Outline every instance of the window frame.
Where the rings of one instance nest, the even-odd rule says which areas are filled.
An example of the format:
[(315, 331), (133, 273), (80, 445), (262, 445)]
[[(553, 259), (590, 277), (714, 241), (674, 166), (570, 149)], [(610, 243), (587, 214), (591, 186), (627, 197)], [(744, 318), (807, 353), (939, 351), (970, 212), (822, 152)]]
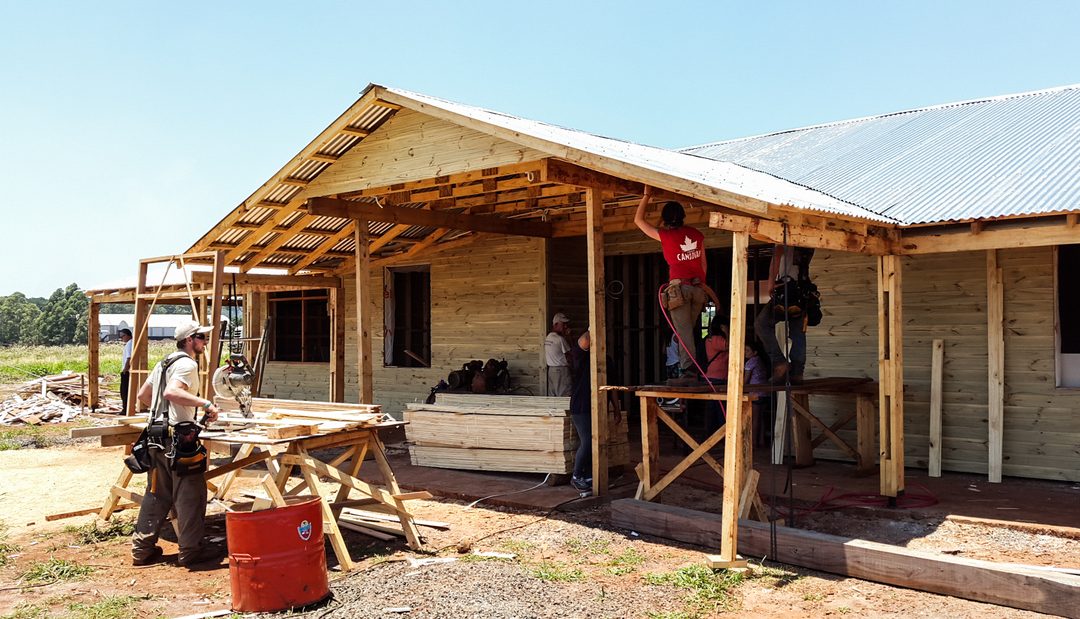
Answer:
[[(431, 264), (384, 268), (383, 277), (384, 286), (383, 327), (384, 340), (383, 351), (383, 368), (409, 368), (430, 367), (434, 364), (432, 343), (433, 337), (432, 312), (432, 287)], [(398, 302), (401, 293), (397, 289), (397, 275), (407, 275), (409, 274), (425, 274), (427, 287), (426, 294), (426, 306), (421, 309), (426, 315), (422, 321), (427, 328), (406, 327), (411, 331), (418, 331), (423, 337), (426, 350), (413, 352), (426, 352), (428, 357), (426, 367), (410, 357), (401, 353), (404, 359), (395, 359), (398, 347), (398, 339), (396, 335), (404, 330), (396, 325), (399, 311)]]
[[(267, 298), (267, 314), (271, 319), (271, 327), (270, 349), (267, 362), (283, 363), (328, 364), (331, 360), (329, 355), (330, 341), (333, 336), (329, 313), (330, 293), (329, 289), (306, 289), (300, 290), (268, 293)], [(300, 305), (299, 326), (300, 360), (284, 359), (278, 359), (278, 339), (277, 331), (280, 322), (277, 315), (276, 303), (299, 301)], [(326, 310), (325, 359), (309, 359), (309, 354), (313, 352), (308, 344), (308, 306), (310, 301), (324, 301)]]

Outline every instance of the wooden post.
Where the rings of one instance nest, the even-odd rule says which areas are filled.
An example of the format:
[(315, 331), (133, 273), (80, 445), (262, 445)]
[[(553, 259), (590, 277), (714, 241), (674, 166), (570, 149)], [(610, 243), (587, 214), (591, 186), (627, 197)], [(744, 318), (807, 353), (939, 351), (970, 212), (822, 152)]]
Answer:
[(373, 307), (370, 280), (369, 228), (367, 220), (354, 220), (356, 299), (358, 342), (357, 359), (359, 403), (373, 404), (373, 386), (372, 347), (371, 324)]
[(659, 440), (657, 411), (659, 406), (654, 398), (642, 396), (640, 400), (640, 413), (642, 456), (642, 461), (640, 471), (640, 484), (637, 498), (643, 498), (656, 482), (659, 476)]
[[(751, 415), (748, 402), (743, 396), (744, 368), (744, 355), (732, 353), (729, 357), (727, 392), (727, 433), (725, 441), (721, 547), (719, 556), (709, 555), (708, 564), (714, 568), (737, 567), (744, 564), (737, 555), (739, 500), (745, 479), (745, 472), (751, 465), (743, 437), (748, 427), (744, 418)], [(746, 323), (747, 257), (749, 238), (748, 232), (734, 232), (732, 240), (732, 262), (730, 308), (729, 351), (742, 351), (745, 345)]]
[(247, 340), (247, 355), (250, 362), (254, 364), (258, 358), (260, 342), (259, 338), (261, 338), (265, 319), (265, 301), (266, 297), (264, 293), (253, 291), (248, 294), (246, 302), (250, 304), (248, 315), (249, 317), (244, 330)]
[(345, 295), (344, 288), (329, 288), (329, 295), (328, 308), (331, 320), (329, 401), (334, 402), (344, 402), (345, 376)]
[(208, 313), (207, 322), (202, 324), (213, 327), (209, 334), (207, 342), (207, 367), (203, 377), (203, 385), (202, 396), (206, 398), (213, 398), (212, 383), (214, 373), (220, 365), (221, 355), (221, 317), (223, 313), (223, 296), (225, 251), (219, 250), (215, 252), (212, 284), (212, 293), (208, 305), (204, 305), (204, 314)]
[(903, 377), (901, 257), (893, 255), (878, 257), (879, 381), (880, 385), (879, 408), (880, 493), (885, 496), (894, 498), (904, 491)]
[(130, 375), (125, 415), (133, 415), (137, 409), (137, 396), (139, 389), (149, 376), (148, 369), (148, 338), (149, 300), (143, 298), (148, 289), (146, 282), (148, 267), (148, 263), (140, 260), (136, 287), (135, 308), (132, 355), (129, 363)]
[[(800, 467), (808, 467), (814, 464), (812, 428), (809, 421), (803, 416), (793, 411), (791, 417), (791, 428), (793, 448), (796, 465)], [(809, 410), (809, 395), (804, 393), (791, 395), (792, 404), (802, 406), (804, 410)], [(785, 397), (781, 391), (778, 396)]]
[(539, 238), (535, 239), (539, 252), (538, 262), (541, 268), (538, 295), (538, 309), (540, 320), (538, 375), (540, 388), (538, 391), (547, 396), (554, 395), (549, 393), (547, 383), (548, 373), (546, 355), (546, 336), (551, 327), (550, 292), (550, 284), (551, 270), (549, 249), (550, 239)]
[(876, 464), (876, 455), (874, 443), (876, 423), (875, 416), (876, 412), (872, 395), (860, 392), (856, 397), (856, 449), (859, 455), (859, 472), (871, 472)]
[(930, 477), (940, 477), (942, 470), (942, 418), (944, 341), (936, 338), (932, 343), (931, 385), (930, 402), (929, 455), (928, 473)]
[(990, 483), (1000, 483), (1002, 479), (1004, 397), (1004, 359), (1003, 272), (998, 263), (997, 250), (987, 250), (987, 318), (988, 358), (988, 474)]
[(100, 303), (91, 299), (88, 310), (88, 364), (87, 379), (89, 384), (88, 399), (90, 410), (95, 412), (99, 402), (100, 356)]
[(593, 491), (596, 496), (606, 494), (608, 489), (608, 418), (606, 393), (599, 392), (599, 387), (606, 384), (606, 322), (605, 297), (603, 207), (600, 191), (590, 187), (586, 192), (586, 201), (588, 268), (589, 283), (590, 361), (592, 440)]

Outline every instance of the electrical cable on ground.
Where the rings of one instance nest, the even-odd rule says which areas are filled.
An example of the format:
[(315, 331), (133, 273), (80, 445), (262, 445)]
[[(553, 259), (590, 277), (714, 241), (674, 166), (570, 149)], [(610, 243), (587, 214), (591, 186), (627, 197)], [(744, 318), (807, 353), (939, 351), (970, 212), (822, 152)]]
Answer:
[(508, 496), (527, 492), (545, 485), (549, 480), (552, 474), (548, 473), (542, 481), (535, 485), (527, 488), (510, 492), (490, 495), (476, 500), (466, 506), (465, 509), (470, 509), (479, 503), (492, 498)]

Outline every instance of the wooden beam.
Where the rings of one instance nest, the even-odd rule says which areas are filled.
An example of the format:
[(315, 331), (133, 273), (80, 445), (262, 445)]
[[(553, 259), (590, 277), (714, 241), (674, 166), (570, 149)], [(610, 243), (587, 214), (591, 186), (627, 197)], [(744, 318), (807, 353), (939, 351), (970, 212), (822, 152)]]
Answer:
[[(752, 456), (747, 452), (743, 434), (748, 430), (744, 418), (752, 413), (743, 398), (744, 358), (743, 354), (730, 354), (728, 364), (726, 438), (724, 456), (723, 500), (721, 521), (722, 525), (719, 561), (709, 559), (713, 567), (723, 567), (734, 566), (739, 559), (737, 550), (738, 540), (738, 529), (739, 499), (748, 467), (752, 466)], [(749, 235), (746, 230), (732, 234), (732, 261), (730, 305), (729, 350), (740, 351), (744, 349), (746, 326), (746, 290)]]
[(91, 299), (88, 310), (88, 364), (87, 379), (89, 384), (88, 389), (88, 404), (91, 411), (95, 410), (99, 403), (100, 357), (100, 303)]
[[(131, 371), (129, 377), (129, 387), (125, 415), (132, 415), (138, 410), (137, 399), (138, 391), (144, 381), (149, 377), (148, 369), (148, 324), (150, 305), (150, 301), (139, 296), (147, 294), (148, 289), (146, 281), (148, 270), (148, 262), (140, 260), (134, 298), (134, 310), (133, 348), (129, 366)], [(102, 512), (102, 514), (111, 514), (111, 510)]]
[(896, 497), (904, 490), (903, 364), (902, 301), (901, 274), (902, 266), (901, 257), (891, 255), (878, 257), (878, 270), (879, 394), (879, 417), (880, 491), (883, 496)]
[[(288, 242), (292, 240), (306, 228), (315, 222), (318, 218), (309, 214), (304, 214), (296, 219), (285, 231), (281, 231), (266, 245), (256, 249), (252, 246), (268, 231), (263, 229), (258, 230), (240, 240), (236, 248), (230, 250), (227, 258), (230, 263), (236, 261), (244, 251), (253, 250), (254, 254), (247, 257), (241, 266), (241, 271), (246, 272), (256, 267), (263, 261), (271, 256)], [(299, 208), (299, 201), (297, 197), (296, 201)]]
[(374, 307), (371, 285), (371, 269), (369, 249), (369, 227), (367, 221), (357, 219), (354, 232), (355, 244), (355, 267), (357, 327), (357, 362), (359, 403), (373, 404), (373, 378), (371, 326)]
[[(642, 196), (644, 189), (644, 183), (628, 180), (593, 170), (554, 158), (541, 160), (540, 176), (541, 182), (554, 183), (584, 188), (595, 188), (616, 195)], [(679, 201), (685, 206), (707, 208), (724, 208), (719, 204), (707, 202), (660, 188), (655, 188), (653, 194), (654, 201), (672, 200)]]
[(933, 477), (940, 477), (942, 472), (942, 411), (943, 387), (944, 341), (940, 339), (933, 339), (932, 345), (930, 408), (929, 449), (929, 457), (928, 476)]
[[(901, 587), (1055, 615), (1077, 617), (1080, 606), (1080, 577), (1045, 570), (1035, 566), (1002, 565), (994, 562), (977, 560), (781, 526), (775, 527), (777, 556), (773, 555), (770, 524), (741, 520), (739, 542), (744, 553), (798, 566)], [(721, 533), (714, 514), (672, 506), (621, 499), (611, 503), (612, 523), (617, 527), (706, 547), (715, 546)]]
[(592, 433), (592, 459), (593, 493), (598, 496), (608, 492), (608, 455), (607, 450), (608, 432), (607, 395), (598, 388), (607, 384), (606, 359), (607, 348), (606, 335), (606, 290), (604, 264), (603, 206), (600, 191), (596, 189), (587, 189), (586, 194), (586, 210), (590, 224), (587, 235), (587, 255), (589, 286), (590, 365)]
[[(342, 286), (342, 281), (339, 277), (317, 276), (308, 276), (238, 273), (225, 273), (224, 276), (230, 285), (234, 280), (238, 289), (257, 290), (261, 287), (268, 286), (279, 288), (287, 287), (297, 290), (329, 289)], [(200, 284), (213, 284), (213, 272), (192, 272), (192, 282)]]
[(344, 402), (345, 382), (345, 351), (346, 341), (345, 318), (346, 309), (345, 292), (343, 287), (329, 289), (328, 307), (331, 320), (329, 402)]
[(981, 230), (975, 235), (969, 226), (957, 226), (926, 228), (910, 228), (902, 230), (894, 254), (911, 255), (1028, 247), (1041, 247), (1076, 243), (1078, 239), (1076, 227), (1069, 225), (1069, 215), (1065, 217), (1048, 217), (1018, 221), (984, 222)]
[(296, 263), (289, 268), (289, 274), (295, 275), (312, 264), (343, 240), (353, 235), (354, 231), (352, 221), (344, 225), (339, 231), (332, 236), (325, 239), (309, 252), (308, 255), (302, 258)]
[(552, 237), (551, 225), (543, 222), (516, 220), (496, 217), (468, 215), (421, 209), (386, 206), (381, 208), (377, 205), (333, 198), (318, 197), (308, 200), (307, 205), (309, 212), (314, 215), (343, 217), (393, 223), (513, 235), (543, 237)]
[(204, 311), (210, 312), (204, 325), (213, 327), (209, 334), (205, 350), (207, 366), (202, 381), (203, 385), (201, 395), (206, 398), (213, 398), (212, 386), (213, 374), (220, 365), (221, 351), (221, 338), (222, 334), (220, 320), (223, 313), (222, 294), (224, 283), (224, 252), (218, 251), (216, 255), (212, 274), (211, 295), (208, 299), (203, 297)]
[[(834, 250), (872, 255), (884, 255), (891, 252), (893, 233), (885, 228), (868, 227), (865, 234), (858, 231), (837, 228), (810, 226), (756, 218), (712, 212), (709, 223), (710, 227), (735, 232), (747, 232), (756, 240), (777, 244), (788, 244), (801, 247)], [(842, 223), (828, 220), (837, 225)], [(788, 233), (785, 238), (785, 225)]]
[(999, 265), (997, 250), (988, 250), (986, 254), (988, 366), (988, 478), (991, 483), (1000, 483), (1002, 479), (1004, 415), (1004, 366), (1005, 360), (1003, 271)]

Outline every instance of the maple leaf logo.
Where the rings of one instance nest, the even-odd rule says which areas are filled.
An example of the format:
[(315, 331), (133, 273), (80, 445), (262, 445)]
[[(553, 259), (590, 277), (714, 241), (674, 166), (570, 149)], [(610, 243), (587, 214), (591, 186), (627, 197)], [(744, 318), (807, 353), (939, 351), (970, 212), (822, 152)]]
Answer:
[(680, 245), (680, 249), (684, 252), (690, 252), (696, 250), (698, 247), (698, 243), (692, 240), (687, 236), (685, 236), (683, 244)]

